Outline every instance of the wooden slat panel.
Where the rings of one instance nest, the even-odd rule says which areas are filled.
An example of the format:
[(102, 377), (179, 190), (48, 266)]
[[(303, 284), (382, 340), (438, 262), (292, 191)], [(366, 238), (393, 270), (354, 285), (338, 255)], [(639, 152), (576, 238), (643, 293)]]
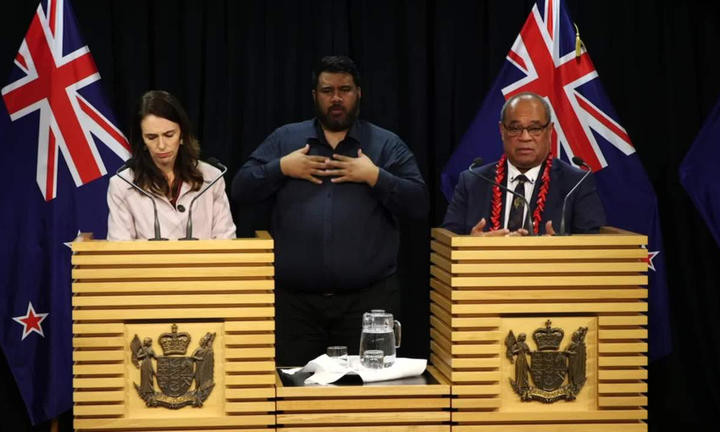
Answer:
[(648, 339), (648, 329), (616, 329), (610, 330), (600, 329), (598, 332), (598, 339), (604, 340), (607, 339)]
[(180, 417), (148, 418), (130, 418), (106, 419), (75, 419), (74, 424), (74, 429), (109, 430), (123, 428), (127, 430), (145, 430), (149, 429), (154, 431), (158, 429), (169, 430), (175, 431), (175, 428), (207, 428), (207, 430), (213, 427), (242, 427), (241, 431), (246, 432), (245, 427), (252, 426), (263, 426), (275, 424), (275, 415), (249, 415), (227, 416), (195, 418)]
[(450, 420), (450, 413), (439, 411), (411, 411), (409, 412), (380, 412), (324, 413), (283, 414), (277, 413), (277, 423), (286, 425), (315, 424), (352, 424), (363, 423), (374, 424), (420, 423), (425, 422), (442, 422)]
[(647, 244), (647, 236), (628, 232), (621, 234), (601, 235), (589, 234), (577, 234), (570, 236), (557, 236), (491, 237), (482, 237), (456, 234), (444, 228), (433, 228), (431, 232), (433, 238), (442, 243), (453, 247), (496, 248), (507, 248), (520, 247), (525, 248), (540, 247), (555, 248), (613, 246), (639, 246)]
[(634, 423), (594, 423), (590, 424), (586, 423), (542, 424), (513, 424), (491, 425), (454, 425), (451, 432), (611, 432), (647, 432), (648, 428), (646, 423), (638, 422)]
[(255, 321), (225, 321), (224, 326), (226, 334), (235, 332), (256, 331), (274, 331), (275, 327), (274, 320), (257, 320)]
[[(529, 275), (548, 273), (617, 273), (644, 272), (648, 270), (648, 266), (647, 262), (639, 261), (635, 262), (587, 262), (579, 263), (557, 262), (549, 262), (545, 263), (541, 262), (527, 263), (518, 262), (510, 263), (492, 263), (482, 264), (478, 263), (468, 264), (452, 264), (448, 268), (440, 266), (454, 275), (462, 276), (470, 274), (510, 274), (525, 273)], [(441, 258), (437, 262), (447, 265)]]
[(269, 348), (227, 348), (225, 351), (225, 357), (226, 361), (234, 359), (242, 359), (257, 358), (261, 359), (266, 358), (274, 358), (275, 352), (274, 346)]
[(268, 277), (274, 275), (274, 266), (247, 266), (243, 267), (229, 266), (219, 266), (215, 267), (182, 267), (172, 268), (168, 267), (148, 268), (113, 268), (109, 269), (101, 268), (97, 269), (89, 268), (76, 268), (72, 269), (72, 279), (91, 279), (95, 280), (104, 279), (137, 279), (150, 278), (154, 279), (185, 278), (230, 278), (253, 277)]
[(431, 301), (437, 304), (438, 306), (447, 311), (450, 312), (452, 307), (452, 303), (446, 298), (441, 296), (435, 291), (431, 291), (430, 294)]
[(241, 362), (225, 362), (225, 372), (265, 372), (274, 373), (275, 367), (275, 361), (243, 361)]
[(499, 331), (481, 330), (483, 331), (457, 331), (452, 333), (452, 338), (453, 342), (498, 342), (503, 338)]
[(430, 333), (431, 340), (446, 352), (450, 352), (452, 344), (450, 340), (449, 340), (443, 335), (431, 328)]
[(456, 398), (452, 400), (452, 409), (490, 409), (499, 408), (502, 404), (502, 398), (494, 398), (490, 397), (486, 398), (472, 398), (465, 397), (461, 398)]
[(456, 290), (452, 292), (451, 297), (452, 301), (471, 301), (475, 300), (479, 301), (498, 300), (517, 300), (526, 299), (530, 301), (537, 300), (566, 300), (609, 299), (646, 299), (648, 295), (648, 290), (643, 288), (629, 289), (593, 289), (585, 288), (583, 289), (557, 289), (551, 290), (547, 289), (527, 290), (520, 289), (512, 290)]
[(225, 398), (228, 400), (246, 400), (269, 399), (275, 398), (275, 387), (257, 387), (253, 388), (225, 388)]
[(423, 425), (419, 424), (407, 425), (383, 425), (379, 426), (367, 425), (355, 426), (349, 425), (342, 425), (342, 430), (338, 431), (338, 426), (305, 426), (295, 427), (283, 425), (277, 431), (288, 432), (450, 432), (450, 425)]
[(604, 396), (606, 397), (598, 397), (598, 407), (612, 407), (635, 406), (646, 406), (648, 403), (648, 396), (638, 396), (616, 397)]
[(439, 320), (449, 326), (452, 321), (452, 317), (449, 312), (441, 308), (437, 303), (431, 302), (430, 305), (430, 309), (431, 315), (435, 317)]
[(122, 305), (126, 307), (138, 306), (159, 307), (174, 305), (221, 305), (228, 307), (235, 305), (270, 304), (274, 302), (274, 294), (206, 294), (192, 295), (185, 294), (175, 295), (136, 295), (114, 296), (74, 296), (72, 299), (73, 306), (80, 307), (96, 307)]
[(89, 351), (81, 351), (75, 350), (73, 353), (73, 362), (108, 362), (125, 360), (125, 351), (121, 350), (111, 350)]
[(499, 384), (492, 384), (488, 385), (452, 385), (452, 394), (459, 396), (492, 396), (499, 395), (501, 391)]
[[(234, 251), (245, 249), (256, 250), (260, 250), (264, 249), (269, 250), (273, 249), (273, 241), (269, 236), (265, 238), (247, 238), (227, 240), (218, 239), (193, 241), (191, 248), (186, 242), (178, 241), (156, 242), (143, 240), (133, 241), (107, 241), (103, 240), (83, 241), (75, 241), (71, 243), (72, 250), (77, 253), (86, 252), (176, 252), (186, 251), (189, 249), (196, 251), (221, 251), (223, 250)], [(263, 235), (267, 235), (266, 231)]]
[(637, 342), (635, 343), (598, 343), (598, 351), (600, 354), (609, 353), (646, 353), (648, 348), (648, 343)]
[(325, 401), (308, 399), (301, 399), (277, 400), (277, 407), (278, 411), (283, 411), (288, 414), (297, 411), (313, 412), (324, 411), (330, 412), (339, 411), (349, 411), (386, 410), (397, 409), (404, 410), (435, 409), (450, 408), (450, 400), (447, 398), (394, 398), (390, 399), (384, 398), (352, 398), (348, 399), (334, 399)]
[(436, 385), (422, 386), (406, 385), (402, 386), (398, 385), (389, 386), (366, 386), (308, 387), (291, 387), (277, 386), (277, 398), (309, 398), (330, 399), (338, 397), (379, 397), (400, 396), (405, 397), (435, 395), (443, 396), (449, 394), (449, 385)]
[(451, 321), (451, 326), (456, 329), (467, 328), (497, 328), (500, 326), (501, 320), (499, 317), (453, 317)]
[(113, 281), (97, 282), (75, 281), (72, 286), (73, 293), (85, 294), (90, 293), (101, 293), (99, 294), (146, 292), (158, 293), (171, 292), (198, 292), (221, 291), (225, 292), (240, 291), (264, 291), (273, 290), (275, 280), (269, 279), (235, 280), (213, 280), (191, 281)]
[(500, 368), (500, 356), (495, 356), (493, 357), (483, 357), (461, 358), (452, 358), (452, 367), (456, 369), (485, 368)]
[(275, 385), (275, 377), (273, 373), (269, 373), (267, 374), (247, 374), (237, 375), (233, 374), (225, 376), (225, 384), (231, 386), (250, 386)]
[(235, 413), (262, 412), (273, 412), (276, 410), (274, 401), (260, 401), (256, 402), (231, 402), (225, 403), (225, 412), (230, 414)]
[(124, 404), (95, 405), (76, 405), (73, 406), (73, 416), (117, 416), (124, 415), (126, 409)]
[(124, 388), (125, 384), (125, 379), (121, 377), (117, 378), (73, 378), (73, 388), (78, 389), (118, 388)]
[(125, 402), (125, 391), (75, 391), (73, 394), (73, 398), (74, 402), (95, 402), (99, 403), (106, 402)]
[[(116, 254), (91, 255), (87, 254), (77, 254), (73, 255), (71, 261), (72, 265), (93, 266), (112, 265), (110, 266), (125, 265), (156, 265), (163, 264), (176, 265), (223, 264), (269, 263), (274, 262), (274, 254), (271, 252), (257, 253), (244, 253), (233, 252), (231, 253), (197, 253), (145, 254), (139, 255), (134, 253)], [(142, 261), (138, 262), (140, 256)]]
[(451, 336), (452, 330), (447, 324), (431, 314), (430, 319), (430, 325), (432, 329), (441, 334), (444, 338), (449, 339)]
[(598, 383), (598, 394), (611, 394), (634, 393), (647, 393), (647, 383), (643, 382), (636, 383)]
[(598, 372), (598, 380), (648, 380), (648, 371), (645, 369), (617, 370), (616, 369), (610, 370), (600, 369)]
[(598, 359), (598, 366), (603, 367), (610, 367), (635, 366), (648, 366), (648, 360), (647, 356), (641, 355), (632, 355), (630, 356), (600, 356)]
[(72, 342), (74, 348), (121, 348), (125, 346), (126, 342), (123, 337), (74, 337)]
[(535, 422), (542, 421), (546, 422), (555, 421), (563, 422), (580, 421), (635, 420), (642, 420), (647, 419), (647, 411), (644, 409), (626, 410), (618, 409), (616, 410), (582, 411), (542, 411), (532, 412), (526, 411), (514, 412), (481, 412), (461, 411), (453, 413), (453, 421), (461, 422), (468, 421), (481, 421), (486, 423), (495, 422)]
[(265, 334), (256, 334), (234, 335), (227, 335), (223, 338), (226, 346), (241, 345), (273, 345), (275, 342), (275, 337), (273, 333), (269, 333)]
[[(590, 275), (566, 276), (557, 275), (553, 276), (534, 276), (530, 277), (518, 276), (476, 277), (454, 277), (450, 278), (448, 274), (437, 278), (454, 287), (481, 287), (544, 286), (630, 286), (647, 285), (648, 281), (647, 275), (604, 276)], [(431, 267), (431, 273), (434, 275), (443, 271), (435, 267)]]
[(454, 383), (459, 383), (459, 384), (471, 382), (497, 382), (500, 380), (501, 376), (499, 371), (480, 371), (476, 372), (452, 372), (452, 379)]
[(452, 358), (451, 354), (441, 347), (434, 341), (431, 340), (430, 344), (431, 346), (431, 351), (433, 354), (433, 358), (432, 363), (439, 368), (444, 376), (449, 377), (451, 373), (450, 367), (452, 363)]
[(243, 308), (239, 307), (205, 308), (188, 308), (166, 309), (158, 308), (153, 310), (133, 309), (82, 310), (77, 309), (73, 311), (73, 319), (76, 321), (104, 321), (156, 319), (164, 319), (168, 320), (177, 319), (212, 319), (233, 318), (264, 317), (274, 316), (274, 308), (270, 307), (251, 307)]
[(479, 355), (486, 354), (493, 354), (497, 353), (498, 349), (496, 344), (454, 344), (451, 349), (451, 354), (456, 355), (468, 355), (475, 354)]
[(535, 313), (539, 314), (552, 313), (589, 313), (612, 312), (646, 312), (648, 307), (647, 302), (601, 302), (591, 303), (580, 302), (576, 303), (535, 303), (473, 304), (469, 305), (461, 304), (453, 304), (450, 311), (454, 314), (477, 314), (480, 309), (483, 313), (502, 314), (517, 313), (530, 314)]
[(123, 375), (126, 369), (124, 364), (120, 363), (106, 364), (76, 364), (73, 365), (73, 374), (77, 376), (80, 375)]
[(514, 249), (490, 250), (468, 249), (451, 249), (438, 243), (439, 249), (431, 248), (440, 255), (451, 260), (478, 261), (511, 261), (550, 260), (614, 260), (647, 259), (647, 250), (642, 248), (584, 249)]
[(648, 319), (647, 315), (632, 315), (630, 316), (598, 316), (598, 325), (602, 327), (613, 326), (629, 326), (648, 325)]
[(113, 323), (91, 324), (82, 324), (74, 323), (72, 326), (72, 330), (73, 334), (78, 335), (87, 335), (110, 334), (124, 334), (124, 325), (121, 323)]

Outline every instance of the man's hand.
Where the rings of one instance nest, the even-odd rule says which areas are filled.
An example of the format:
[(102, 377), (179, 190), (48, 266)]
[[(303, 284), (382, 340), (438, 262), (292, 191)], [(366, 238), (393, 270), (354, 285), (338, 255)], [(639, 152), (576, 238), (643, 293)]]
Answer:
[(283, 174), (290, 177), (307, 180), (317, 184), (322, 184), (322, 180), (314, 176), (317, 175), (325, 175), (326, 163), (325, 165), (326, 158), (322, 156), (317, 156), (307, 155), (310, 147), (308, 143), (302, 148), (283, 156), (280, 160), (280, 167)]
[(486, 219), (482, 218), (471, 230), (470, 235), (473, 236), (494, 237), (511, 236), (524, 236), (528, 235), (528, 231), (526, 229), (522, 228), (512, 232), (505, 228), (492, 231), (483, 231), (487, 223)]
[(358, 149), (358, 156), (357, 158), (334, 154), (333, 159), (325, 161), (328, 168), (323, 174), (338, 176), (330, 180), (335, 183), (351, 182), (366, 183), (373, 188), (377, 182), (379, 174), (379, 168), (363, 153), (361, 149)]
[(552, 225), (552, 221), (548, 221), (545, 226), (546, 230), (545, 236), (552, 236), (556, 235), (556, 233)]

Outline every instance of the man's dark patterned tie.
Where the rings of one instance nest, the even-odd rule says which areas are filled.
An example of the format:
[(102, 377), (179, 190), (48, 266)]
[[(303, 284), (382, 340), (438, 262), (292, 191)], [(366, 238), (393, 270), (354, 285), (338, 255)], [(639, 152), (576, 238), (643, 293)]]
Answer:
[[(515, 231), (523, 227), (523, 221), (524, 205), (523, 200), (514, 195), (511, 205), (508, 222), (508, 229), (511, 231)], [(523, 175), (518, 175), (515, 180), (518, 182), (515, 188), (515, 192), (521, 196), (525, 196), (525, 183), (529, 179)]]

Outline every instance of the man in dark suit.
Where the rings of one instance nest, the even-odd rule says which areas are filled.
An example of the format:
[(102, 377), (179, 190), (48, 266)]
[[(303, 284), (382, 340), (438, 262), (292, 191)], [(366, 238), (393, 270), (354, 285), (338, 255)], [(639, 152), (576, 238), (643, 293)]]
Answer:
[[(535, 233), (553, 235), (558, 230), (562, 216), (563, 199), (585, 173), (558, 159), (551, 157), (550, 142), (554, 126), (551, 121), (550, 108), (546, 101), (536, 93), (519, 93), (508, 99), (502, 109), (499, 127), (505, 152), (502, 158), (497, 162), (461, 173), (442, 226), (459, 234), (504, 236), (509, 235), (528, 235), (527, 222), (533, 223)], [(602, 204), (597, 194), (593, 178), (590, 174), (568, 198), (565, 220), (569, 233), (595, 233), (605, 222), (605, 215)], [(522, 200), (509, 193), (504, 192), (476, 174), (493, 180), (524, 196), (530, 204), (529, 212)]]

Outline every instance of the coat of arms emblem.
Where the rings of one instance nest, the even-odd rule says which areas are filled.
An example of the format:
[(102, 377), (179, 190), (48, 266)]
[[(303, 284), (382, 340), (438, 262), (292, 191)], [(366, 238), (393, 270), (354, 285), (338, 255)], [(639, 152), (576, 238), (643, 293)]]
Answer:
[[(184, 332), (178, 333), (178, 326), (173, 323), (170, 333), (164, 333), (157, 339), (163, 351), (164, 356), (157, 356), (152, 347), (152, 339), (147, 337), (141, 342), (136, 334), (130, 344), (132, 354), (131, 358), (134, 365), (140, 369), (141, 380), (140, 384), (134, 384), (139, 396), (143, 399), (148, 407), (162, 406), (167, 408), (176, 409), (189, 405), (201, 407), (215, 386), (213, 379), (214, 369), (214, 354), (212, 346), (216, 333), (206, 333), (201, 339), (198, 347), (191, 356), (185, 356), (191, 340), (190, 334)], [(157, 361), (157, 369), (154, 368), (153, 359)], [(160, 390), (156, 392), (155, 379)]]
[(557, 351), (564, 336), (564, 331), (559, 328), (551, 328), (551, 321), (547, 320), (544, 328), (537, 328), (532, 335), (539, 350), (531, 351), (526, 342), (526, 334), (520, 333), (516, 338), (512, 330), (508, 334), (505, 340), (506, 354), (511, 363), (515, 362), (515, 379), (510, 378), (510, 383), (515, 392), (520, 395), (522, 401), (538, 400), (543, 402), (550, 403), (560, 399), (574, 400), (586, 381), (586, 351), (585, 338), (587, 331), (587, 327), (580, 327), (573, 334), (570, 342), (564, 351)]

